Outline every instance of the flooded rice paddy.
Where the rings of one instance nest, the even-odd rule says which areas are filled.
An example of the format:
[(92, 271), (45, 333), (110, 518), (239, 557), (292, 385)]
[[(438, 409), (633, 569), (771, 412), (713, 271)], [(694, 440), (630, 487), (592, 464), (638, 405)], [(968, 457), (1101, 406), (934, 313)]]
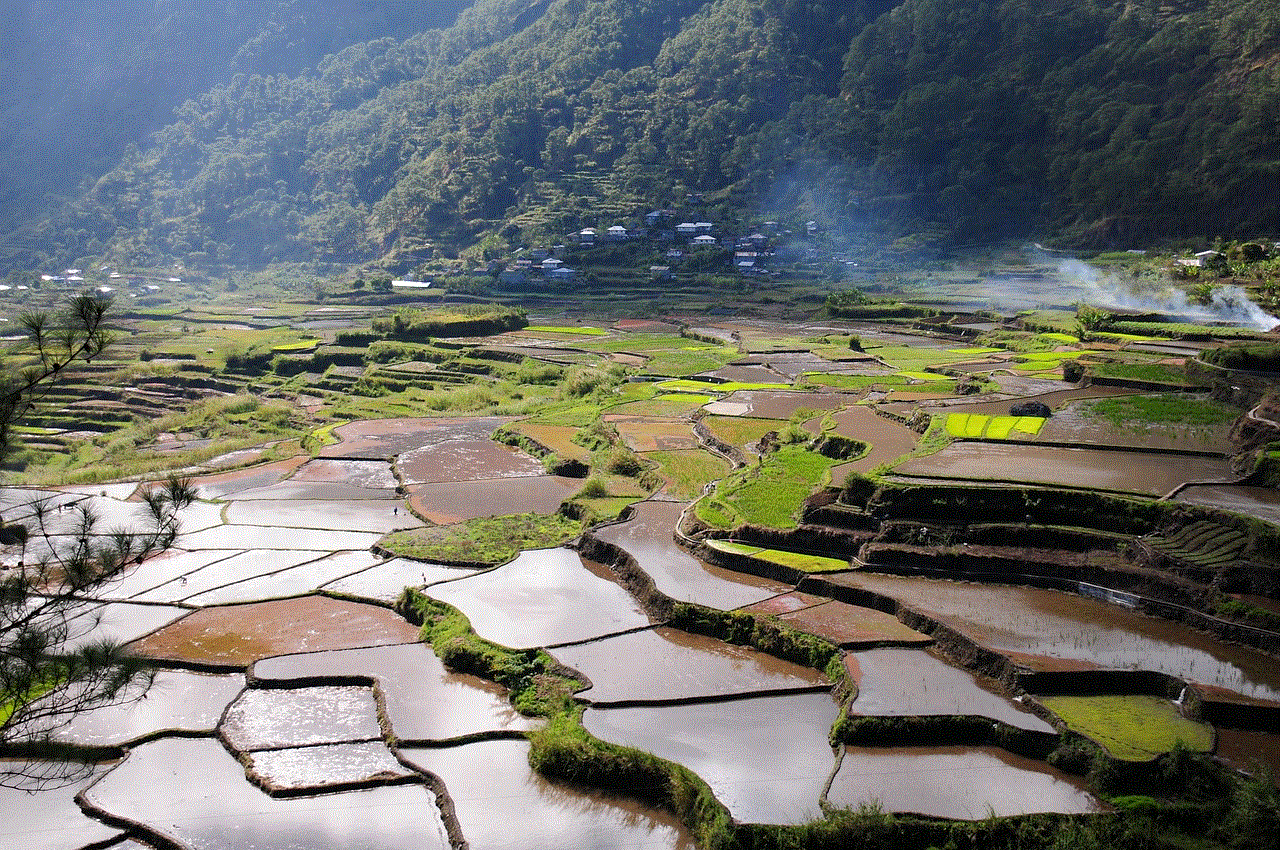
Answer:
[(526, 550), (508, 564), (477, 575), (429, 587), (428, 595), (459, 608), (468, 618), (477, 634), (495, 643), (514, 648), (546, 646), (585, 640), (649, 625), (649, 619), (607, 568), (584, 560), (571, 549)]
[(1147, 452), (1137, 452), (1015, 444), (956, 442), (932, 455), (911, 460), (896, 467), (895, 472), (905, 476), (1060, 485), (1161, 496), (1185, 484), (1195, 482), (1226, 482), (1236, 480), (1226, 458)]
[(1159, 671), (1251, 698), (1280, 702), (1280, 666), (1269, 655), (1244, 647), (1225, 643), (1176, 623), (1147, 616), (1093, 599), (1037, 588), (983, 585), (963, 582), (857, 573), (840, 576), (832, 580), (892, 597), (970, 637), (978, 643), (1005, 654), (1034, 669), (1138, 669)]
[(405, 748), (401, 755), (409, 762), (440, 777), (446, 785), (469, 845), (477, 850), (560, 850), (567, 847), (605, 850), (609, 848), (645, 850), (694, 850), (695, 844), (686, 829), (670, 814), (642, 805), (629, 796), (595, 791), (540, 777), (528, 765), (528, 743), (516, 740), (492, 740), (445, 748)]
[[(826, 803), (966, 819), (1033, 811), (1095, 812), (1103, 806), (1076, 781), (1039, 763), (984, 747), (832, 747), (827, 738), (839, 709), (823, 674), (744, 647), (656, 624), (610, 569), (563, 548), (527, 551), (495, 570), (468, 569), (378, 556), (370, 548), (387, 531), (518, 512), (553, 513), (583, 482), (547, 475), (540, 460), (489, 439), (506, 417), (402, 419), (341, 425), (321, 455), (200, 477), (201, 501), (184, 512), (180, 547), (133, 568), (77, 614), (80, 639), (108, 635), (163, 667), (141, 703), (83, 713), (58, 734), (69, 743), (125, 746), (125, 756), (68, 786), (23, 801), (0, 792), (5, 838), (40, 847), (134, 846), (114, 824), (131, 824), (154, 843), (191, 848), (445, 848), (464, 840), (473, 848), (693, 848), (693, 838), (670, 815), (621, 796), (548, 780), (529, 769), (526, 734), (544, 725), (515, 711), (504, 688), (448, 669), (391, 605), (407, 585), (460, 609), (480, 636), (511, 648), (542, 648), (586, 677), (584, 726), (602, 740), (635, 746), (693, 770), (738, 821), (793, 824), (818, 816)], [(630, 519), (596, 529), (595, 536), (627, 553), (660, 592), (675, 600), (768, 617), (850, 648), (843, 662), (858, 691), (851, 711), (870, 716), (977, 715), (1043, 733), (1051, 728), (990, 684), (924, 650), (931, 640), (888, 614), (798, 592), (791, 585), (708, 566), (677, 545), (672, 535), (686, 504), (649, 499), (636, 505)], [(1273, 659), (1099, 602), (1047, 592), (858, 574), (834, 578), (893, 597), (1033, 669), (1109, 668), (1160, 670), (1255, 699), (1280, 701), (1280, 674)], [(1230, 477), (1217, 459), (1034, 446), (956, 446), (902, 467), (905, 475), (1057, 482), (1161, 495), (1186, 482)], [(870, 454), (833, 470), (833, 480), (896, 460), (915, 448), (918, 434), (855, 403), (863, 394), (741, 391), (705, 406), (709, 412), (782, 421), (801, 411), (828, 411), (836, 432), (871, 444)], [(803, 353), (769, 351), (709, 374), (718, 379), (757, 382), (785, 380), (809, 372), (887, 373), (876, 360), (835, 364)], [(634, 451), (695, 450), (699, 444), (688, 421), (667, 410), (662, 415), (616, 414), (609, 421)], [(114, 522), (137, 522), (136, 484), (46, 490), (56, 501), (90, 503)], [(1220, 753), (1235, 762), (1274, 749), (1275, 736), (1220, 731)], [(1185, 489), (1185, 500), (1217, 504), (1257, 495), (1201, 485)], [(1062, 386), (1038, 377), (1000, 375), (1001, 390), (1014, 394)], [(919, 339), (886, 332), (863, 337), (871, 344), (921, 346)], [(448, 791), (444, 807), (431, 788)]]
[(826, 737), (839, 707), (826, 692), (763, 697), (721, 702), (625, 708), (588, 708), (582, 722), (590, 733), (606, 741), (638, 748), (688, 767), (705, 781), (734, 817), (745, 822), (796, 824), (820, 815), (819, 799), (835, 761)]
[(868, 804), (878, 805), (887, 812), (906, 812), (968, 820), (1035, 812), (1083, 813), (1105, 811), (1105, 807), (1084, 788), (1084, 782), (1040, 763), (991, 747), (899, 747), (871, 749), (847, 746), (827, 796), (832, 805), (857, 807)]
[(983, 681), (968, 671), (957, 668), (921, 650), (886, 648), (849, 653), (845, 658), (846, 668), (859, 690), (851, 708), (859, 715), (880, 716), (976, 715), (1000, 721), (1019, 728), (1052, 733), (1053, 727), (998, 691), (994, 685)]

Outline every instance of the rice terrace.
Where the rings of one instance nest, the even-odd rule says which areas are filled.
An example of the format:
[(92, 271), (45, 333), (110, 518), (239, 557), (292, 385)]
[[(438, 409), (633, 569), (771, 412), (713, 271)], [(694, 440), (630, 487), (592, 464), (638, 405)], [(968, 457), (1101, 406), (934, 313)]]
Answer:
[[(148, 485), (178, 474), (196, 488), (172, 545), (78, 599), (67, 623), (72, 642), (111, 638), (155, 671), (144, 697), (71, 715), (46, 741), (6, 746), (13, 774), (63, 775), (68, 781), (0, 790), (14, 847), (733, 848), (868, 846), (963, 847), (1094, 846), (1142, 825), (1195, 835), (1195, 817), (1249, 818), (1248, 794), (1265, 795), (1280, 764), (1280, 501), (1275, 495), (1280, 412), (1274, 372), (1233, 363), (1276, 335), (1211, 325), (1083, 331), (1073, 310), (933, 305), (926, 316), (887, 317), (843, 299), (742, 302), (737, 314), (672, 309), (636, 320), (645, 307), (618, 296), (615, 315), (549, 292), (525, 305), (451, 298), (261, 301), (226, 292), (208, 306), (114, 304), (112, 346), (61, 384), (20, 424), (21, 458), (3, 491), (5, 522), (37, 518), (49, 532), (4, 548), (6, 574), (34, 561), (42, 544), (136, 526)], [(1064, 285), (1049, 262), (1033, 270), (1049, 289)], [(1016, 251), (998, 261), (1027, 271)]]

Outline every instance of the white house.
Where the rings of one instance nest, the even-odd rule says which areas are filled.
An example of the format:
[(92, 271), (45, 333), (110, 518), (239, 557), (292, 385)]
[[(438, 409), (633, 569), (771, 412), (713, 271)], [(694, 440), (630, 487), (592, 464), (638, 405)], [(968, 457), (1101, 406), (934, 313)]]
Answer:
[(552, 257), (548, 257), (541, 262), (541, 267), (544, 272), (549, 273), (561, 268), (565, 265), (562, 260)]
[(626, 241), (628, 237), (627, 229), (620, 225), (615, 225), (608, 228), (607, 233), (607, 239), (610, 241)]
[(714, 237), (707, 234), (702, 234), (693, 238), (691, 244), (696, 247), (704, 247), (715, 246), (718, 244), (716, 239)]
[(580, 244), (594, 244), (598, 235), (596, 230), (589, 228), (585, 228), (578, 232), (578, 240)]
[(676, 226), (676, 232), (681, 235), (690, 237), (698, 233), (698, 224), (690, 222), (684, 222), (686, 223), (681, 223)]

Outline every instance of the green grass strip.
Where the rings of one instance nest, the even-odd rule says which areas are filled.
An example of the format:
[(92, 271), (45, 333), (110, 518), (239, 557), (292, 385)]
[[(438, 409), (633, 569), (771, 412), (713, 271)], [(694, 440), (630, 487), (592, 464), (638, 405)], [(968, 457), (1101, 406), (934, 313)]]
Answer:
[(609, 334), (609, 331), (599, 328), (587, 326), (528, 326), (522, 330), (526, 332), (547, 333), (552, 333), (570, 335), (595, 336), (605, 336)]
[(1071, 729), (1093, 740), (1103, 747), (1115, 758), (1128, 761), (1147, 761), (1172, 750), (1179, 740), (1192, 750), (1206, 752), (1213, 748), (1213, 732), (1211, 727), (1181, 716), (1176, 705), (1167, 699), (1144, 695), (1098, 695), (1094, 696), (1052, 696), (1040, 698), (1042, 703), (1061, 718)]

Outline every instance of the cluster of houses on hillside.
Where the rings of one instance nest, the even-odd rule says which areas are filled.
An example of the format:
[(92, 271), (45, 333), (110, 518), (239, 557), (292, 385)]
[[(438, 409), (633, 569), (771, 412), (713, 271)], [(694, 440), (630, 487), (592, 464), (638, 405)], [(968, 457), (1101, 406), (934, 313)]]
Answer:
[[(638, 241), (644, 241), (667, 246), (663, 259), (665, 264), (649, 265), (650, 276), (656, 280), (672, 276), (672, 270), (701, 249), (722, 249), (732, 254), (728, 265), (742, 275), (768, 275), (767, 262), (774, 254), (770, 243), (781, 233), (776, 222), (764, 222), (758, 231), (745, 236), (716, 235), (717, 225), (707, 221), (686, 221), (677, 223), (674, 210), (654, 210), (646, 215), (644, 227), (629, 228), (618, 223), (602, 230), (590, 226), (570, 235), (566, 242), (579, 250)], [(495, 263), (474, 273), (495, 276), (503, 283), (517, 285), (540, 279), (552, 282), (566, 283), (574, 280), (579, 271), (565, 264), (573, 252), (564, 243), (551, 248), (537, 247), (523, 250), (505, 265)], [(811, 236), (818, 228), (814, 222), (808, 222), (807, 231)]]

